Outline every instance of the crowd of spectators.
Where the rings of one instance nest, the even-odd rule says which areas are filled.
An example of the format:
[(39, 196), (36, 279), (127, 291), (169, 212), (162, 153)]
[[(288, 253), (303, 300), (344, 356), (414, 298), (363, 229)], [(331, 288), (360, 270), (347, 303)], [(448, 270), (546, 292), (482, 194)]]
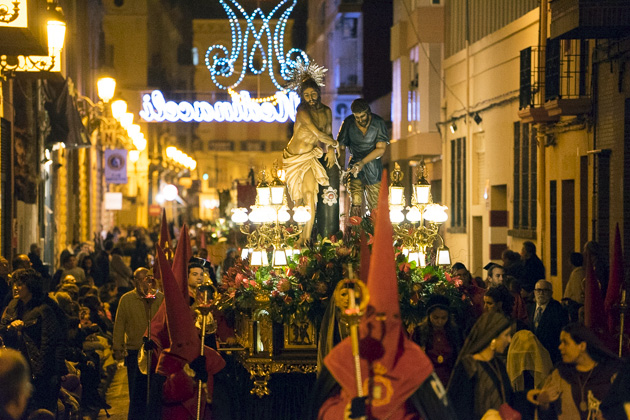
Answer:
[(60, 253), (56, 269), (52, 273), (42, 261), (40, 246), (33, 244), (28, 255), (19, 253), (11, 263), (0, 256), (0, 347), (18, 350), (22, 355), (30, 372), (32, 395), (25, 410), (25, 416), (40, 416), (47, 412), (57, 419), (96, 419), (100, 411), (110, 408), (104, 397), (118, 367), (112, 348), (115, 316), (120, 296), (133, 288), (131, 262), (136, 267), (149, 267), (149, 246), (152, 242), (147, 232), (137, 231), (124, 239), (117, 231), (92, 244), (76, 244)]

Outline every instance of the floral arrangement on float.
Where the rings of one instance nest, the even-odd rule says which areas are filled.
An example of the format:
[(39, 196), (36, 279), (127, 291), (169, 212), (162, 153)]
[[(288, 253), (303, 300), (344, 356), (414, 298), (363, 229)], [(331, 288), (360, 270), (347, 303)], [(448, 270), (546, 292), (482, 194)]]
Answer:
[[(337, 283), (348, 275), (348, 266), (359, 267), (360, 236), (363, 232), (370, 246), (374, 229), (370, 218), (354, 217), (348, 219), (351, 225), (343, 239), (323, 238), (288, 261), (288, 266), (281, 268), (268, 266), (251, 267), (247, 260), (239, 260), (222, 276), (221, 294), (216, 307), (229, 317), (237, 314), (251, 316), (254, 311), (263, 308), (267, 311), (274, 322), (281, 323), (289, 322), (291, 318), (298, 320), (307, 320), (318, 327)], [(449, 298), (454, 313), (464, 313), (471, 304), (464, 291), (460, 280), (452, 277), (441, 267), (430, 265), (418, 268), (415, 262), (409, 263), (402, 251), (396, 254), (401, 314), (404, 323), (410, 327), (419, 323), (426, 313), (425, 305), (431, 295), (440, 294)]]

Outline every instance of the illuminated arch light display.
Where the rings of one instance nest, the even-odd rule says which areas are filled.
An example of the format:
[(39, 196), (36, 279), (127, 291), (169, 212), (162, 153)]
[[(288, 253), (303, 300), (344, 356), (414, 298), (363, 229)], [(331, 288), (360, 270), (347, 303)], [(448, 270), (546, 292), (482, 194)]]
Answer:
[[(286, 91), (276, 77), (273, 64), (274, 56), (280, 66), (280, 75), (283, 81), (288, 81), (298, 60), (308, 65), (309, 61), (308, 55), (300, 49), (292, 48), (285, 55), (284, 48), (284, 35), (287, 21), (298, 0), (283, 0), (266, 16), (259, 7), (249, 15), (236, 0), (219, 0), (229, 19), (232, 39), (232, 48), (230, 52), (225, 46), (218, 44), (209, 47), (205, 55), (205, 63), (210, 72), (213, 83), (222, 90), (234, 89), (240, 84), (247, 73), (258, 75), (267, 72), (274, 85), (282, 92)], [(257, 53), (261, 56), (260, 68), (255, 68), (254, 59)], [(244, 31), (235, 8), (239, 12), (241, 17), (245, 19), (246, 25)], [(273, 32), (270, 23), (271, 19), (278, 19)], [(257, 18), (260, 22), (260, 30), (256, 29), (254, 22)], [(250, 36), (253, 40), (249, 47)], [(268, 43), (263, 46), (263, 39)], [(237, 63), (241, 71), (237, 71)]]
[(251, 99), (249, 92), (243, 91), (231, 97), (231, 102), (218, 101), (213, 105), (206, 101), (183, 102), (166, 101), (161, 91), (155, 90), (148, 94), (143, 95), (140, 116), (145, 122), (189, 122), (193, 121), (198, 122), (278, 122), (283, 123), (290, 119), (295, 122), (296, 109), (301, 100), (295, 92), (284, 93), (279, 91), (276, 95), (274, 102), (257, 102)]
[[(274, 70), (274, 56), (279, 65), (279, 76), (284, 83), (290, 81), (294, 70), (298, 63), (308, 66), (309, 62), (308, 54), (294, 47), (284, 54), (284, 37), (287, 21), (298, 0), (281, 0), (267, 16), (259, 7), (249, 15), (236, 0), (218, 0), (228, 16), (232, 38), (232, 51), (219, 44), (213, 45), (208, 48), (205, 55), (205, 62), (214, 84), (222, 90), (227, 90), (231, 98), (231, 102), (220, 101), (213, 104), (204, 101), (186, 102), (166, 101), (161, 91), (157, 90), (143, 96), (140, 117), (146, 122), (191, 122), (285, 122), (289, 119), (295, 121), (296, 109), (300, 102), (300, 97), (294, 92), (283, 88)], [(235, 90), (247, 74), (259, 75), (268, 72), (271, 81), (279, 91), (272, 96), (261, 98), (252, 98), (249, 92)], [(259, 69), (254, 65), (254, 58), (258, 53), (261, 57)], [(240, 18), (244, 19), (246, 23), (244, 30)], [(271, 20), (277, 20), (273, 31)], [(260, 29), (256, 29), (254, 23), (256, 19)]]

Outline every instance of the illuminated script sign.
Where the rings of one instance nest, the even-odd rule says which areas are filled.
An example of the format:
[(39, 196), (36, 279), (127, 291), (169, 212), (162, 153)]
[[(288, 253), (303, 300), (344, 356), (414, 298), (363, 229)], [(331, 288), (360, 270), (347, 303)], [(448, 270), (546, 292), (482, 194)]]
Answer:
[(278, 122), (283, 123), (289, 120), (295, 121), (296, 109), (301, 100), (295, 92), (284, 93), (279, 92), (275, 95), (276, 103), (268, 102), (257, 102), (251, 99), (248, 92), (242, 91), (237, 95), (232, 95), (231, 102), (219, 101), (212, 104), (206, 101), (183, 102), (167, 101), (160, 90), (155, 90), (148, 94), (143, 95), (142, 102), (142, 108), (139, 114), (142, 119), (147, 122), (248, 122)]

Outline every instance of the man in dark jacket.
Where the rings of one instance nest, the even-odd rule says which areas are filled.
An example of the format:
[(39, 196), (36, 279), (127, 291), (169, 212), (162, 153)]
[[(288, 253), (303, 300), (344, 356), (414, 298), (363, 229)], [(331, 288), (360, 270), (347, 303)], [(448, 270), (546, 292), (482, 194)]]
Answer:
[(21, 269), (13, 272), (13, 286), (16, 297), (9, 304), (0, 322), (0, 334), (3, 338), (6, 346), (20, 350), (27, 360), (30, 366), (33, 378), (34, 393), (30, 403), (30, 408), (34, 410), (41, 408), (49, 410), (53, 413), (57, 413), (57, 400), (60, 388), (60, 378), (59, 347), (63, 345), (65, 337), (54, 310), (46, 303), (42, 288), (42, 279), (34, 269)]
[(536, 248), (535, 244), (527, 240), (523, 245), (521, 252), (520, 282), (523, 289), (530, 294), (531, 294), (537, 281), (545, 278), (545, 268), (541, 260), (536, 254)]
[(560, 343), (560, 333), (563, 327), (568, 324), (568, 316), (562, 305), (556, 300), (552, 299), (552, 287), (551, 283), (545, 280), (539, 280), (535, 285), (534, 293), (535, 295), (535, 304), (531, 304), (528, 308), (528, 316), (530, 325), (532, 330), (543, 346), (547, 349), (554, 364), (560, 360), (561, 356), (558, 347)]
[[(50, 286), (51, 276), (47, 267), (46, 267), (41, 259), (41, 248), (37, 244), (33, 243), (30, 247), (30, 253), (27, 255), (33, 269), (34, 269), (41, 275), (44, 282), (44, 291), (50, 291)], [(18, 267), (14, 267), (15, 270)]]

